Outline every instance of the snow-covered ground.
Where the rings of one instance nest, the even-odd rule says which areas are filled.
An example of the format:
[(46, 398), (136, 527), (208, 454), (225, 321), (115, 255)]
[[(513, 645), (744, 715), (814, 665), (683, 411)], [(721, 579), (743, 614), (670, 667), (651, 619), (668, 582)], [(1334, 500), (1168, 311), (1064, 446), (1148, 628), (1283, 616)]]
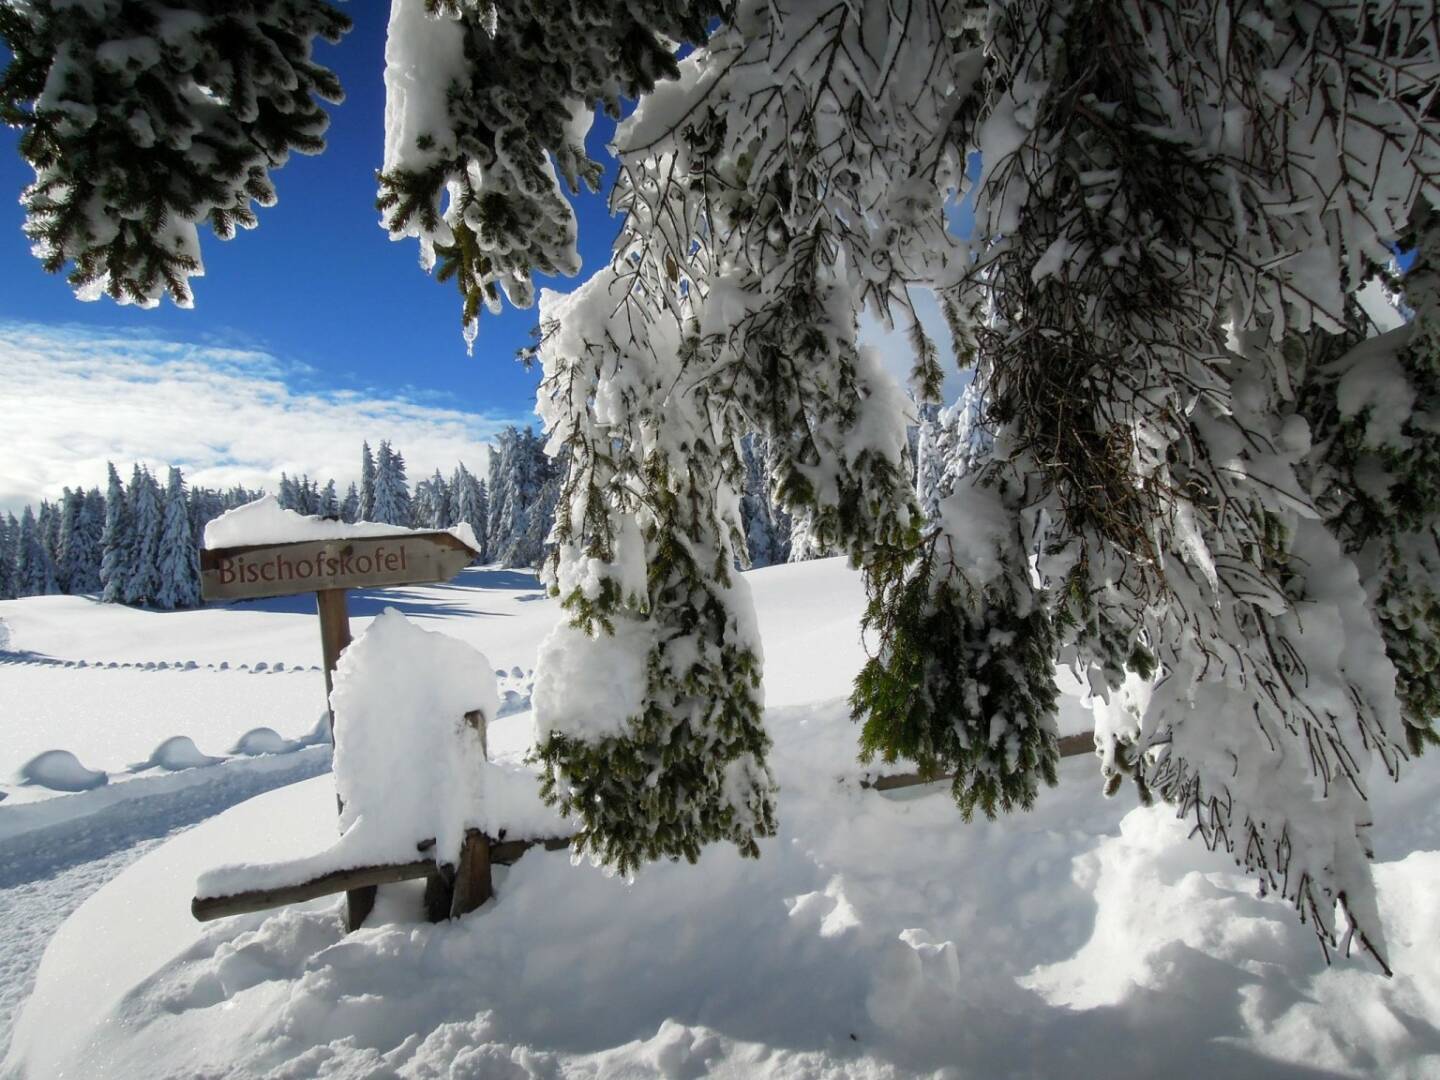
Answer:
[[(854, 574), (834, 560), (751, 573), (765, 650), (781, 831), (753, 862), (712, 847), (696, 866), (656, 864), (629, 883), (541, 850), (496, 873), (497, 899), (461, 921), (433, 926), (420, 919), (418, 882), (387, 887), (363, 930), (343, 936), (335, 899), (197, 925), (187, 909), (197, 877), (219, 863), (300, 859), (335, 841), (335, 793), (323, 744), (269, 756), (225, 755), (238, 738), (261, 725), (294, 740), (309, 731), (322, 704), (314, 610), (298, 599), (156, 616), (57, 597), (0, 604), (0, 723), (4, 723), (0, 829), (0, 1027), (30, 983), (39, 949), (58, 923), (0, 1077), (111, 1077), (908, 1076), (1440, 1076), (1440, 805), (1440, 754), (1413, 765), (1401, 785), (1377, 785), (1377, 872), (1396, 976), (1386, 981), (1355, 960), (1327, 969), (1311, 934), (1286, 906), (1260, 899), (1226, 857), (1206, 852), (1164, 808), (1140, 809), (1129, 791), (1103, 800), (1091, 758), (1069, 759), (1034, 813), (965, 826), (939, 785), (882, 794), (862, 788), (844, 696), (864, 655), (857, 628), (864, 595)], [(389, 600), (424, 627), (466, 639), (503, 672), (512, 710), (523, 708), (534, 654), (557, 612), (526, 574), (469, 570), (455, 584), (356, 597), (356, 632)], [(109, 777), (107, 786), (40, 800), (14, 776), (39, 751), (60, 749)], [(201, 752), (228, 760), (185, 771), (120, 772), (171, 736), (191, 736)], [(491, 756), (512, 762), (524, 755), (530, 719), (522, 710), (493, 725)], [(1087, 727), (1084, 708), (1067, 698), (1064, 731)], [(165, 670), (94, 666), (161, 662)]]

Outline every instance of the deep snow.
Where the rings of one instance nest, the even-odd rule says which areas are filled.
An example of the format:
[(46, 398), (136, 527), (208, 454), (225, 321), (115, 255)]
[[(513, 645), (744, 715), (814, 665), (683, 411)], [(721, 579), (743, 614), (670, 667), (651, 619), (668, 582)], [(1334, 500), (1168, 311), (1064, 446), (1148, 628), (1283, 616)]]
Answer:
[[(187, 910), (197, 877), (221, 862), (270, 862), (322, 851), (336, 836), (334, 781), (326, 775), (261, 795), (152, 848), (74, 912), (52, 942), (0, 1076), (240, 1077), (743, 1076), (1214, 1076), (1440, 1076), (1440, 895), (1440, 810), (1434, 802), (1440, 754), (1410, 766), (1401, 785), (1376, 785), (1377, 879), (1398, 975), (1386, 981), (1355, 960), (1326, 969), (1311, 934), (1284, 904), (1259, 899), (1226, 857), (1206, 852), (1164, 808), (1138, 809), (1130, 790), (1103, 800), (1093, 759), (1069, 759), (1034, 813), (965, 826), (939, 785), (883, 794), (864, 788), (843, 696), (863, 654), (856, 629), (863, 597), (855, 576), (836, 560), (752, 572), (764, 644), (781, 829), (755, 862), (712, 847), (697, 865), (652, 865), (630, 885), (557, 853), (534, 851), (496, 876), (497, 900), (457, 923), (421, 922), (418, 883), (387, 887), (363, 930), (343, 937), (335, 898), (200, 926)], [(555, 612), (524, 580), (469, 571), (458, 587), (411, 591), (407, 614), (479, 647), (518, 689)], [(23, 806), (0, 805), (0, 845), (34, 838), (34, 829), (5, 830), (6, 815), (64, 815), (66, 803), (110, 800), (86, 820), (103, 824), (119, 807), (146, 816), (123, 791), (161, 783), (208, 792), (202, 773), (224, 777), (325, 753), (322, 749), (192, 769)], [(206, 612), (217, 650), (229, 639), (259, 643), (252, 620), (270, 622), (270, 657), (302, 663), (313, 642), (313, 613), (233, 609)], [(16, 650), (52, 651), (65, 620), (31, 617), (23, 602), (0, 606)], [(513, 764), (524, 753), (529, 715), (520, 711), (493, 726), (491, 756)], [(1061, 727), (1079, 731), (1089, 720), (1070, 696)], [(290, 676), (237, 676), (236, 692)], [(66, 888), (64, 872), (30, 880)], [(7, 955), (17, 946), (14, 930), (0, 933)], [(20, 861), (41, 860), (48, 841)]]

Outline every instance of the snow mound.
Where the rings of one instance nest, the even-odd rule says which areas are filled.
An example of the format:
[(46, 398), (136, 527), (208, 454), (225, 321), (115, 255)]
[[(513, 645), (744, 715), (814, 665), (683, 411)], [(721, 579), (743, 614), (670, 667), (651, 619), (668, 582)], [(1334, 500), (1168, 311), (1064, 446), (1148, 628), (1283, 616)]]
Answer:
[[(225, 513), (207, 523), (204, 533), (204, 548), (213, 549), (294, 542), (392, 536), (427, 530), (413, 530), (400, 526), (369, 522), (347, 523), (299, 513), (283, 508), (275, 496), (268, 495)], [(445, 530), (478, 553), (481, 547), (468, 523)]]
[(71, 751), (55, 749), (44, 752), (30, 759), (19, 769), (22, 783), (64, 792), (77, 792), (86, 791), (106, 785), (109, 779), (107, 773), (86, 768)]
[(1328, 967), (1286, 904), (1261, 898), (1227, 858), (1190, 841), (1168, 807), (1137, 808), (1131, 791), (1104, 800), (1092, 759), (1070, 759), (1032, 812), (964, 825), (940, 786), (887, 795), (859, 789), (848, 708), (842, 702), (768, 712), (780, 789), (780, 833), (751, 861), (717, 845), (696, 864), (655, 863), (629, 883), (538, 849), (496, 874), (496, 903), (453, 923), (424, 923), (418, 882), (384, 887), (367, 927), (346, 937), (333, 898), (199, 926), (190, 919), (182, 886), (220, 851), (257, 861), (293, 858), (333, 837), (334, 788), (323, 778), (249, 801), (150, 853), (77, 912), (50, 948), (6, 1065), (16, 1075), (531, 1077), (567, 1076), (809, 1078), (1104, 1076), (1109, 1080), (1230, 1076), (1435, 1076), (1440, 1068), (1440, 962), (1434, 945), (1440, 853), (1413, 849), (1438, 837), (1440, 759), (1421, 758), (1410, 784), (1383, 789), (1376, 872), (1397, 975), (1387, 981), (1355, 961)]
[(203, 754), (190, 737), (177, 735), (163, 740), (145, 761), (132, 766), (132, 771), (141, 771), (151, 768), (158, 768), (172, 772), (222, 763), (226, 759)]
[(257, 727), (243, 734), (235, 744), (230, 748), (229, 753), (247, 756), (288, 753), (299, 748), (304, 743), (294, 740), (286, 739), (273, 729), (268, 727)]

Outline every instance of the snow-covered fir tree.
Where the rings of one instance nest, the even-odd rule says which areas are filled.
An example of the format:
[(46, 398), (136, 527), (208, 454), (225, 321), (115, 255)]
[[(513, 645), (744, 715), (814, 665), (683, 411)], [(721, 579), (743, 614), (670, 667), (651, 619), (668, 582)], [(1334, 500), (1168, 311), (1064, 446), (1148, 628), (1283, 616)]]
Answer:
[(429, 481), (431, 506), (425, 522), (430, 529), (449, 529), (455, 522), (454, 494), (437, 468)]
[(71, 569), (66, 591), (75, 594), (98, 594), (101, 588), (100, 575), (100, 563), (102, 555), (102, 534), (105, 511), (103, 497), (97, 489), (86, 491), (77, 487), (75, 497), (77, 502), (76, 519), (70, 546), (64, 553)]
[(374, 521), (375, 475), (376, 471), (374, 457), (367, 441), (362, 443), (361, 476), (356, 520)]
[(100, 574), (103, 601), (114, 603), (124, 601), (128, 571), (128, 555), (131, 545), (131, 516), (130, 507), (118, 473), (113, 463), (107, 463), (107, 487), (104, 522), (101, 540), (102, 559)]
[(84, 500), (83, 492), (74, 491), (65, 487), (60, 502), (60, 521), (55, 564), (57, 584), (61, 592), (79, 591), (72, 589), (72, 583), (76, 577), (76, 560), (80, 553), (75, 539), (79, 526), (79, 516)]
[(741, 452), (745, 475), (741, 501), (741, 520), (749, 566), (760, 567), (786, 563), (790, 556), (792, 524), (786, 511), (775, 503), (771, 494), (770, 458), (768, 440), (749, 433), (741, 441)]
[(63, 591), (59, 569), (60, 559), (60, 537), (63, 513), (63, 503), (59, 506), (43, 499), (37, 518), (37, 526), (40, 538), (55, 575), (56, 591)]
[(198, 550), (191, 532), (187, 509), (187, 497), (181, 472), (178, 468), (170, 467), (163, 511), (163, 522), (159, 547), (159, 587), (154, 598), (156, 606), (164, 610), (172, 610), (199, 607), (201, 602)]
[(922, 513), (927, 521), (937, 519), (946, 463), (944, 453), (940, 407), (933, 402), (920, 406), (914, 452), (916, 467), (916, 495)]
[(356, 485), (351, 482), (344, 498), (340, 505), (340, 519), (347, 523), (353, 523), (359, 519), (359, 509), (360, 501)]
[(50, 595), (59, 591), (56, 581), (54, 564), (46, 547), (36, 514), (31, 507), (25, 506), (20, 519), (17, 538), (15, 571), (16, 593), (20, 596)]
[(276, 200), (270, 174), (294, 151), (311, 154), (323, 149), (328, 118), (320, 102), (341, 100), (339, 81), (311, 55), (316, 38), (335, 42), (350, 27), (349, 19), (323, 0), (273, 0), (218, 7), (186, 0), (167, 8), (148, 3), (71, 4), (55, 0), (0, 4), (0, 36), (13, 58), (0, 81), (0, 121), (20, 129), (19, 149), (36, 173), (24, 195), (25, 227), (35, 253), (50, 271), (69, 267), (69, 279), (82, 298), (106, 293), (122, 302), (150, 305), (166, 294), (179, 304), (191, 303), (190, 277), (203, 273), (198, 228), (205, 224), (221, 239), (256, 224), (254, 205), (269, 206)]
[(334, 480), (330, 478), (318, 495), (315, 513), (329, 519), (341, 519), (341, 509)]
[(12, 514), (8, 512), (0, 518), (0, 600), (14, 599), (18, 596), (17, 570), (19, 539), (19, 523)]
[(394, 525), (411, 526), (413, 520), (411, 496), (406, 478), (403, 456), (392, 448), (388, 441), (381, 441), (377, 455), (374, 478), (374, 502), (369, 520)]
[(283, 470), (276, 494), (277, 501), (282, 509), (298, 511), (299, 499), (295, 483)]
[(150, 606), (156, 603), (161, 585), (160, 557), (164, 519), (161, 496), (158, 485), (151, 473), (137, 464), (134, 468), (128, 494), (130, 502), (130, 541), (127, 552), (124, 603)]
[(482, 564), (488, 561), (487, 527), (488, 513), (488, 504), (485, 484), (471, 473), (462, 462), (455, 469), (449, 482), (454, 502), (454, 524), (465, 523), (470, 525), (482, 549), (476, 561)]
[(553, 483), (557, 470), (546, 455), (544, 440), (528, 428), (518, 429), (512, 425), (501, 431), (491, 446), (489, 482), (487, 486), (488, 506), (487, 545), (490, 560), (503, 566), (534, 567), (540, 563), (560, 496)]

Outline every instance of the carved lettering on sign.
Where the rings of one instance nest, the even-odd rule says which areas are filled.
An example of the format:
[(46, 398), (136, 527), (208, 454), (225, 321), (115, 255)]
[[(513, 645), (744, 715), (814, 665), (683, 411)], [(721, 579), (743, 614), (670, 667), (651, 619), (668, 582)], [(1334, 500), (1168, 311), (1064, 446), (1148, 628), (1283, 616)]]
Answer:
[(448, 581), (473, 560), (477, 552), (448, 532), (419, 532), (388, 537), (315, 541), (210, 550), (201, 552), (202, 590), (205, 599), (247, 599), (337, 589), (376, 587)]

